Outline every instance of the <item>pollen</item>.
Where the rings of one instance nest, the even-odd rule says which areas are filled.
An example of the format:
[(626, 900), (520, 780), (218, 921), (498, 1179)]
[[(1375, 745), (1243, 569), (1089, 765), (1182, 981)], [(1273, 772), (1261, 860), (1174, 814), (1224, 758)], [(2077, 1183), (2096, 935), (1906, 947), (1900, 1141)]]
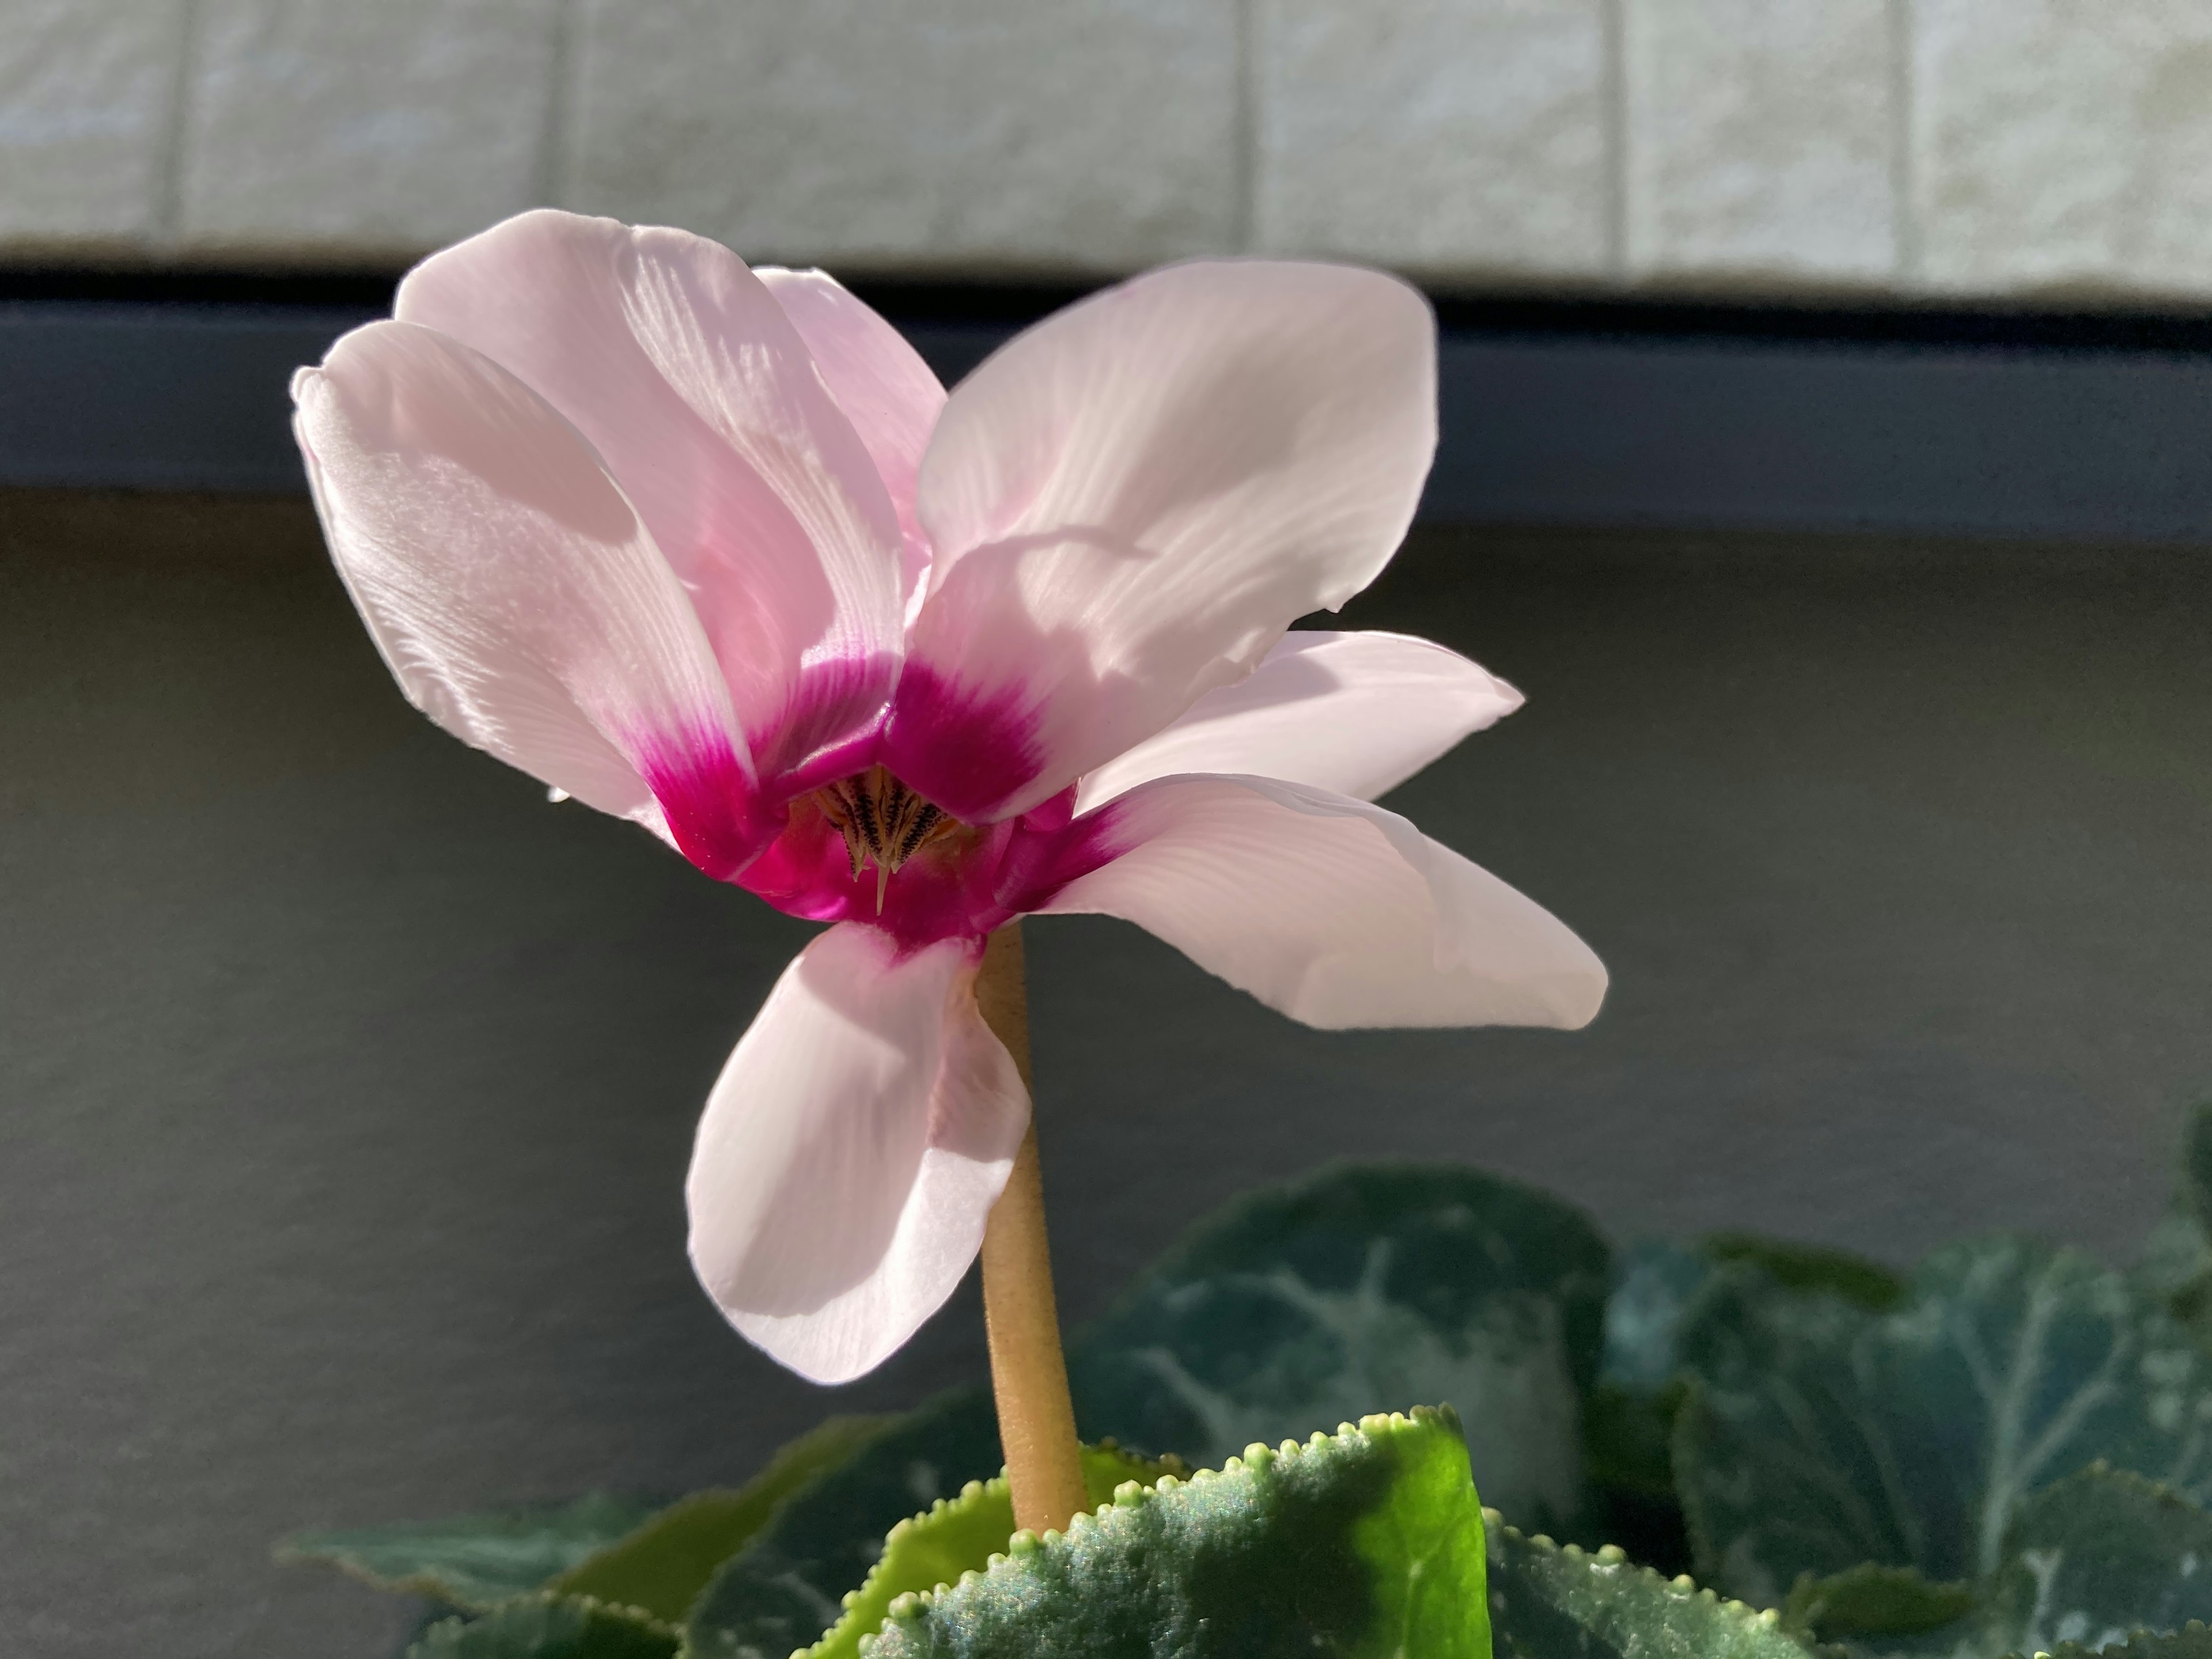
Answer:
[(959, 823), (878, 765), (815, 792), (824, 817), (842, 833), (854, 879), (872, 864), (877, 871), (877, 911), (880, 915), (890, 876), (918, 852), (959, 828)]

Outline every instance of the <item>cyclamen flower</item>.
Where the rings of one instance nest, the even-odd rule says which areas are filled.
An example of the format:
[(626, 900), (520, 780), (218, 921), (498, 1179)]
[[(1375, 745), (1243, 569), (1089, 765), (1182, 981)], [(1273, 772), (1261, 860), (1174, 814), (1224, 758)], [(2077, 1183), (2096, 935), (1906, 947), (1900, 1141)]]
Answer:
[(988, 933), (1022, 914), (1100, 912), (1134, 921), (1282, 1013), (1318, 1027), (1586, 1024), (1603, 997), (1604, 969), (1564, 924), (1371, 799), (1519, 703), (1517, 692), (1444, 648), (1389, 633), (1285, 633), (1294, 618), (1340, 605), (1377, 575), (1408, 526), (1435, 446), (1435, 326), (1418, 292), (1381, 273), (1318, 264), (1205, 260), (1156, 270), (1073, 306), (1008, 343), (950, 394), (890, 325), (822, 272), (760, 269), (692, 234), (538, 210), (430, 258), (402, 283), (393, 317), (349, 333), (295, 381), (295, 427), (333, 557), (372, 635), (409, 699), (447, 730), (589, 805), (640, 823), (709, 875), (829, 927), (784, 972), (708, 1097), (687, 1185), (694, 1264), (734, 1326), (787, 1365), (821, 1382), (858, 1376), (899, 1347), (963, 1278), (1025, 1131), (1031, 1106), (1008, 1053), (980, 1019), (972, 988)]

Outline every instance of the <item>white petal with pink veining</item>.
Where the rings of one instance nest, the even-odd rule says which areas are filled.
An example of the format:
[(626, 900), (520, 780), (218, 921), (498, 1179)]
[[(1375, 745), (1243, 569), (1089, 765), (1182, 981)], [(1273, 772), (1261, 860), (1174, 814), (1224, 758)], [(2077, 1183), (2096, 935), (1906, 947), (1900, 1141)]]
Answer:
[(981, 945), (948, 940), (898, 961), (890, 940), (872, 928), (848, 922), (819, 935), (784, 973), (718, 1079), (700, 1124), (686, 1188), (692, 1260), (704, 1286), (738, 1330), (784, 1364), (819, 1382), (842, 1382), (866, 1372), (897, 1349), (955, 1289), (975, 1257), (1028, 1122), (1029, 1102), (1010, 1055), (983, 1024), (972, 995)]
[(641, 772), (677, 758), (744, 775), (726, 691), (688, 599), (632, 507), (577, 432), (510, 374), (445, 336), (413, 325), (380, 321), (343, 337), (319, 368), (295, 377), (295, 426), (334, 560), (376, 643), (410, 701), (448, 730), (596, 807), (666, 830)]
[(805, 342), (831, 393), (854, 425), (884, 483), (905, 537), (907, 592), (917, 603), (929, 561), (929, 547), (915, 514), (916, 479), (923, 453), (946, 398), (943, 386), (914, 347), (884, 319), (823, 270), (761, 267), (755, 272), (781, 305)]
[(1076, 808), (1082, 812), (1153, 778), (1183, 773), (1254, 774), (1301, 783), (1370, 801), (1388, 792), (1460, 742), (1517, 708), (1523, 700), (1516, 690), (1455, 653), (1425, 640), (1387, 632), (1301, 631), (1286, 634), (1249, 678), (1206, 694), (1170, 726), (1085, 777)]
[(890, 496), (860, 437), (826, 388), (783, 307), (733, 252), (691, 234), (539, 210), (511, 219), (426, 260), (402, 283), (394, 314), (440, 329), (483, 352), (526, 381), (592, 441), (693, 596), (763, 770), (780, 770), (872, 720), (895, 678), (902, 630), (902, 538)]
[[(886, 763), (914, 787), (970, 822), (1023, 811), (1166, 726), (1201, 695), (1250, 671), (1297, 616), (1341, 604), (1381, 569), (1409, 524), (1436, 442), (1435, 328), (1428, 304), (1409, 286), (1380, 273), (1322, 264), (1217, 260), (1171, 267), (1133, 280), (1060, 313), (1007, 343), (953, 390), (921, 469), (920, 514), (936, 552), (890, 729)], [(973, 757), (973, 730), (987, 731), (993, 757)], [(947, 713), (966, 709), (985, 717), (950, 731)]]
[(1203, 967), (1293, 1018), (1323, 1028), (1514, 1024), (1577, 1028), (1595, 1016), (1607, 982), (1602, 963), (1571, 931), (1532, 901), (1384, 809), (1316, 789), (1259, 777), (1171, 776), (1142, 785), (1108, 805), (1119, 858), (1065, 887), (1043, 911), (1106, 913), (1134, 921), (1183, 951)]

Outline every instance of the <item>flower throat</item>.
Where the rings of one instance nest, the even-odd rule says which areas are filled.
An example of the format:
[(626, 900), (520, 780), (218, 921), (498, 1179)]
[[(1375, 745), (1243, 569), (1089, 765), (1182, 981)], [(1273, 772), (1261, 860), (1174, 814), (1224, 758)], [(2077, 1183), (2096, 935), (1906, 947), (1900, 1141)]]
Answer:
[(842, 836), (855, 880), (870, 863), (877, 869), (877, 912), (881, 914), (889, 878), (921, 849), (960, 828), (961, 824), (878, 765), (813, 792), (823, 814)]

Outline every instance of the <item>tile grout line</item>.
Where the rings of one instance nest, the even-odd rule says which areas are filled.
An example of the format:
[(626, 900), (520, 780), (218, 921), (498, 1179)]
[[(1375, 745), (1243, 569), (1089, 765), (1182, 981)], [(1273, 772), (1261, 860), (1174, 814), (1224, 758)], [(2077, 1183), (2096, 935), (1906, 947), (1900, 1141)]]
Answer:
[(150, 235), (155, 252), (174, 253), (182, 240), (184, 159), (190, 130), (190, 110), (201, 24), (202, 0), (179, 0), (177, 23), (177, 44), (165, 121), (164, 151), (159, 160)]
[(1885, 0), (1890, 40), (1891, 174), (1894, 282), (1900, 289), (1909, 289), (1917, 283), (1922, 261), (1917, 205), (1912, 197), (1916, 184), (1914, 144), (1916, 137), (1912, 0)]
[(1628, 80), (1626, 60), (1627, 0), (1601, 0), (1601, 118), (1604, 154), (1604, 255), (1608, 279), (1616, 286), (1626, 286), (1629, 281), (1628, 172)]

